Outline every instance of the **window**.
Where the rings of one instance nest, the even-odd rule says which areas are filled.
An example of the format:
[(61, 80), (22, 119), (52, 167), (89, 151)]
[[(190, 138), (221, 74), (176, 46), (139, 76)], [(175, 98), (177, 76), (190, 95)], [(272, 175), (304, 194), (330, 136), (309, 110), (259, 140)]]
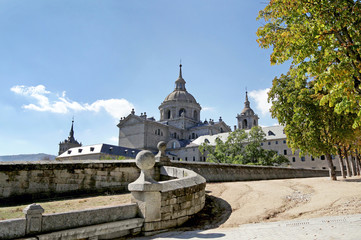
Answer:
[(187, 161), (187, 157), (185, 157), (185, 161)]
[(275, 136), (275, 135), (272, 131), (268, 131), (268, 136), (273, 136), (271, 135)]
[(311, 156), (311, 161), (315, 161), (315, 160), (313, 156)]
[(70, 150), (69, 149), (67, 153), (70, 154), (71, 154), (72, 151)]
[(81, 153), (82, 151), (82, 149), (78, 149), (78, 153)]
[(287, 150), (284, 150), (284, 155), (287, 155)]
[(286, 144), (286, 140), (283, 140), (283, 143)]
[(184, 108), (183, 108), (179, 110), (179, 117), (183, 116), (181, 115), (185, 116), (186, 112)]
[(223, 128), (220, 128), (220, 132), (223, 133), (224, 132)]
[(206, 143), (210, 143), (208, 139), (205, 139), (204, 142)]
[(326, 169), (326, 167), (322, 167), (322, 169)]
[(320, 158), (321, 160), (325, 160), (325, 156), (323, 154)]
[(90, 147), (90, 151), (93, 152), (94, 151), (94, 147)]
[(172, 148), (175, 149), (176, 147), (176, 142), (173, 142), (172, 144)]
[(296, 162), (296, 161), (295, 157), (292, 157), (292, 162)]
[(268, 145), (271, 145), (271, 142), (268, 142)]
[(302, 163), (303, 162), (305, 162), (305, 157), (303, 155), (301, 158)]
[(167, 119), (170, 119), (171, 117), (171, 111), (169, 109), (167, 112)]
[(193, 156), (193, 161), (195, 161), (195, 156)]
[(246, 118), (245, 120), (244, 118), (243, 124), (243, 128), (246, 129), (248, 125), (247, 122)]
[(198, 114), (196, 110), (195, 110), (193, 114), (194, 121), (195, 120), (199, 119), (198, 118)]
[(263, 143), (261, 143), (261, 146), (263, 146)]
[(192, 139), (195, 139), (195, 133), (192, 133)]
[(275, 141), (275, 144), (278, 144), (278, 141)]

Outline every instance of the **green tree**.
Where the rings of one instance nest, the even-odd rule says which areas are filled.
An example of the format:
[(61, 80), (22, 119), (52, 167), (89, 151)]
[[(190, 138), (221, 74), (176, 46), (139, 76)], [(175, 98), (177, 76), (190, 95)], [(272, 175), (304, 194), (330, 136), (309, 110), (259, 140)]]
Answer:
[(215, 142), (215, 146), (211, 145), (206, 141), (199, 146), (199, 149), (202, 154), (207, 154), (207, 161), (212, 162), (221, 163), (238, 164), (261, 165), (266, 165), (271, 166), (284, 164), (289, 162), (287, 158), (282, 155), (280, 155), (275, 151), (270, 150), (266, 150), (261, 147), (261, 143), (265, 141), (265, 134), (260, 127), (253, 127), (248, 134), (244, 130), (240, 129), (234, 131), (230, 133), (226, 141), (224, 143), (221, 139), (217, 138)]
[(243, 146), (244, 142), (247, 138), (247, 135), (244, 130), (237, 130), (230, 133), (226, 141), (224, 143), (220, 138), (216, 138), (215, 142), (215, 146), (210, 145), (209, 142), (206, 141), (199, 146), (199, 149), (202, 154), (207, 154), (207, 161), (211, 162), (220, 163), (242, 163), (243, 151)]
[(289, 60), (292, 64), (289, 70), (289, 75), (293, 77), (295, 81), (304, 77), (314, 81), (314, 87), (317, 91), (326, 90), (319, 104), (332, 106), (337, 113), (356, 113), (357, 117), (353, 120), (353, 127), (355, 128), (361, 125), (361, 110), (360, 106), (361, 94), (360, 84), (361, 80), (361, 4), (359, 0), (271, 0), (264, 10), (260, 11), (258, 18), (265, 20), (265, 25), (259, 28), (257, 32), (259, 45), (263, 48), (273, 47), (273, 51), (270, 58), (272, 64), (281, 64)]

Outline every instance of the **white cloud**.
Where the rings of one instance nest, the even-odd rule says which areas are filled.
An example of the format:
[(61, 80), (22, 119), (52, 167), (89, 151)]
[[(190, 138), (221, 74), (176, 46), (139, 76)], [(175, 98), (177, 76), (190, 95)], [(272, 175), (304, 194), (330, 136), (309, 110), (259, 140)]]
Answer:
[(272, 105), (270, 102), (269, 104), (267, 100), (268, 98), (268, 93), (270, 90), (270, 88), (265, 88), (267, 89), (254, 90), (250, 92), (249, 93), (249, 97), (253, 99), (256, 103), (256, 109), (261, 112), (262, 115), (264, 116), (270, 114), (270, 112), (269, 111)]
[[(66, 93), (64, 90), (60, 96), (52, 93), (46, 90), (45, 86), (41, 85), (28, 87), (23, 85), (19, 85), (11, 88), (10, 90), (16, 94), (28, 97), (33, 100), (35, 100), (35, 103), (31, 103), (23, 106), (23, 108), (32, 110), (45, 112), (46, 111), (56, 113), (64, 114), (70, 111), (90, 111), (98, 113), (102, 110), (104, 110), (113, 117), (117, 119), (121, 117), (129, 114), (132, 108), (134, 108), (133, 104), (129, 102), (125, 99), (116, 99), (98, 100), (90, 104), (88, 103), (80, 103), (71, 100), (66, 97)], [(50, 101), (50, 98), (55, 99)]]
[(202, 107), (202, 110), (205, 111), (211, 111), (211, 112), (215, 111), (215, 108), (211, 107)]

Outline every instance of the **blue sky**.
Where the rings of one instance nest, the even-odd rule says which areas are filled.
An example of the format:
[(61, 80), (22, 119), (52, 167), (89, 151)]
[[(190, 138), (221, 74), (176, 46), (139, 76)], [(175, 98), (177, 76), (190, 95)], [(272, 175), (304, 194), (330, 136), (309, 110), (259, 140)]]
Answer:
[(251, 106), (260, 117), (259, 123), (265, 127), (278, 123), (267, 114), (266, 89), (271, 86), (273, 78), (287, 71), (288, 66), (271, 66), (269, 60), (270, 50), (261, 49), (256, 42), (256, 31), (263, 21), (255, 21), (259, 11), (266, 6), (265, 1), (239, 0), (180, 0), (101, 0), (53, 1), (43, 0), (20, 1), (16, 0), (0, 0), (0, 136), (0, 155), (28, 153), (42, 153), (57, 154), (58, 143), (68, 137), (73, 115), (75, 119), (75, 137), (85, 145), (100, 143), (116, 144), (118, 133), (117, 123), (120, 117), (127, 116), (133, 106), (137, 114), (144, 112), (159, 119), (158, 107), (164, 99), (174, 88), (174, 82), (178, 76), (180, 58), (183, 65), (183, 73), (187, 89), (202, 106), (201, 119), (218, 119), (221, 115), (225, 122), (233, 128), (236, 123), (236, 115), (243, 109), (246, 87), (249, 93)]

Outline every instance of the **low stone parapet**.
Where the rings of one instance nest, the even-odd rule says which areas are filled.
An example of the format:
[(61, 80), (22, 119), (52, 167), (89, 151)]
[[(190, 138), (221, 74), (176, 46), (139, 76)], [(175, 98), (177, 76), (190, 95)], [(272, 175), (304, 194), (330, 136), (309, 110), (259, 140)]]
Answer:
[(203, 177), (188, 169), (164, 166), (160, 166), (160, 174), (175, 179), (157, 182), (153, 180), (148, 172), (152, 169), (155, 163), (154, 155), (148, 151), (142, 151), (137, 156), (136, 161), (137, 165), (141, 170), (141, 175), (137, 180), (129, 185), (129, 189), (132, 194), (132, 202), (136, 202), (140, 209), (141, 214), (145, 220), (142, 230), (145, 235), (153, 234), (163, 230), (181, 225), (204, 207), (205, 201), (205, 191), (206, 181)]

